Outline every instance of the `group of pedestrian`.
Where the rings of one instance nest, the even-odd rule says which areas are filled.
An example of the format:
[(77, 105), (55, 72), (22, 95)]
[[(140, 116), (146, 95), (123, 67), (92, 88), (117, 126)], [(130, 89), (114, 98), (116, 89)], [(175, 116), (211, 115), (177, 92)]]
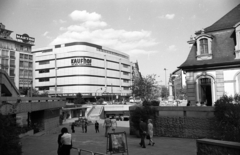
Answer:
[(148, 124), (145, 123), (141, 117), (139, 127), (139, 132), (141, 139), (140, 143), (139, 144), (142, 148), (146, 148), (145, 142), (145, 138), (148, 137), (149, 140), (149, 144), (147, 145), (154, 146), (155, 142), (153, 140), (153, 127), (152, 120), (150, 119), (148, 119)]
[(107, 137), (108, 133), (109, 133), (111, 128), (112, 128), (112, 131), (115, 132), (117, 127), (117, 122), (114, 116), (111, 120), (108, 115), (107, 117), (104, 121), (103, 127), (105, 128), (105, 137)]
[(87, 133), (88, 122), (87, 119), (81, 119), (82, 133)]

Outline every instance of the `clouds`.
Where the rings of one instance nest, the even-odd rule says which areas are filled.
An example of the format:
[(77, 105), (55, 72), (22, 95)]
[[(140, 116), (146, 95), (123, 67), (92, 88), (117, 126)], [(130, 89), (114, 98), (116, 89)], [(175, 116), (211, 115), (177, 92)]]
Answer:
[(94, 12), (93, 13), (89, 13), (85, 10), (83, 11), (76, 10), (74, 11), (69, 15), (72, 20), (77, 21), (97, 21), (101, 19), (101, 15)]
[(47, 31), (42, 34), (44, 36), (45, 36), (50, 32)]
[(96, 12), (90, 13), (86, 11), (82, 11), (74, 10), (69, 16), (74, 22), (74, 24), (67, 27), (60, 27), (61, 34), (54, 39), (50, 44), (53, 45), (61, 43), (77, 41), (81, 42), (81, 41), (94, 43), (121, 51), (131, 55), (144, 54), (155, 53), (158, 51), (148, 50), (153, 47), (159, 43), (152, 36), (151, 32), (143, 30), (135, 31), (129, 31), (122, 29), (115, 29), (110, 27), (106, 22), (102, 20), (102, 16)]
[(171, 45), (166, 49), (169, 51), (176, 51), (177, 49), (175, 45)]
[(163, 15), (158, 18), (162, 19), (167, 19), (172, 20), (175, 16), (175, 14), (165, 14), (167, 15)]

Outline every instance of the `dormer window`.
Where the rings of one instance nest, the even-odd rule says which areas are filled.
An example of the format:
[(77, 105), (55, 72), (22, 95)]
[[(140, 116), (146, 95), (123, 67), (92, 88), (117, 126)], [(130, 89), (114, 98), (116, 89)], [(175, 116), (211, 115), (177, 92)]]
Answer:
[(212, 49), (211, 51), (212, 44), (211, 46), (213, 37), (211, 35), (205, 34), (201, 34), (197, 36), (196, 39), (197, 47), (197, 51), (196, 56), (197, 60), (207, 60), (212, 59)]
[(235, 51), (236, 59), (240, 59), (240, 22), (238, 23), (234, 26), (235, 28), (236, 43), (235, 47)]

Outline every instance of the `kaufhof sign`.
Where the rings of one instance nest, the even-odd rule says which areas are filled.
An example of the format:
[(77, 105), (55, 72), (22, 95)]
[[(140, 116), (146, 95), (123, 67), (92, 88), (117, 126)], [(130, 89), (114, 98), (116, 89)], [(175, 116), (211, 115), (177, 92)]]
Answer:
[(88, 58), (84, 58), (83, 56), (83, 58), (79, 58), (71, 59), (71, 62), (72, 66), (83, 66), (81, 65), (91, 66), (92, 60)]

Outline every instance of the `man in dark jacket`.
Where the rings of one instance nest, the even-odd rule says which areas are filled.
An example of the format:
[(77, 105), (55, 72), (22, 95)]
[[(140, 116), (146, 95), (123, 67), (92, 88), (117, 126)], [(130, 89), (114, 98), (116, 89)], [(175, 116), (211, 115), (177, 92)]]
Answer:
[(147, 124), (145, 122), (144, 123), (142, 119), (140, 119), (140, 126), (139, 124), (140, 131), (139, 131), (141, 139), (141, 142), (139, 143), (142, 148), (146, 148), (145, 143), (145, 139), (147, 131)]

